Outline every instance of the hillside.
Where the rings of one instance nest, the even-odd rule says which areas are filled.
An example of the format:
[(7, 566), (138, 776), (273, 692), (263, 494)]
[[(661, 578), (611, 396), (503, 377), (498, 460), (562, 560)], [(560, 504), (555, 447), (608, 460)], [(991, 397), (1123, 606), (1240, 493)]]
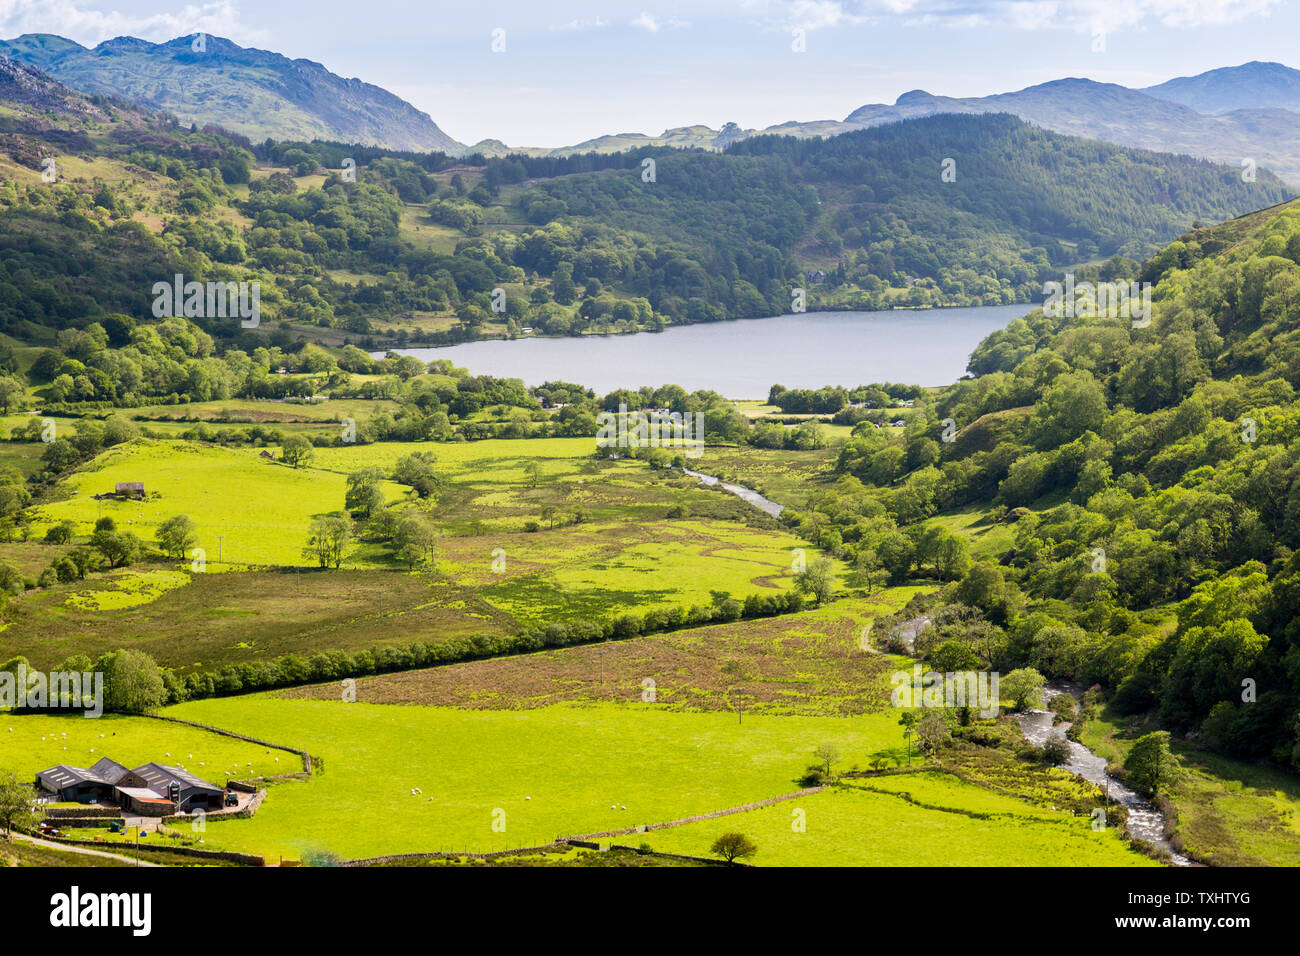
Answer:
[(948, 98), (914, 90), (901, 96), (893, 106), (871, 105), (860, 107), (844, 119), (849, 126), (873, 125), (944, 112), (969, 113), (1009, 112), (1046, 129), (1133, 147), (1206, 158), (1237, 167), (1248, 156), (1289, 182), (1300, 183), (1300, 124), (1290, 112), (1265, 109), (1237, 110), (1217, 116), (1205, 116), (1188, 107), (1121, 86), (1072, 77), (1034, 86), (1019, 91), (976, 98)]
[(1202, 113), (1215, 114), (1239, 110), (1262, 109), (1285, 109), (1300, 113), (1300, 72), (1280, 63), (1253, 61), (1239, 66), (1216, 69), (1191, 77), (1179, 77), (1141, 91), (1148, 95), (1183, 105)]
[(223, 127), (253, 139), (325, 139), (402, 149), (458, 151), (464, 147), (446, 134), (427, 115), (382, 88), (354, 79), (340, 78), (320, 64), (304, 59), (290, 60), (280, 54), (242, 47), (217, 36), (202, 37), (202, 50), (195, 50), (196, 36), (180, 37), (159, 45), (131, 37), (118, 37), (89, 49), (63, 38), (46, 34), (28, 34), (0, 44), (0, 53), (34, 66), (82, 92), (116, 96), (171, 113), (186, 122)]
[(761, 129), (743, 129), (729, 123), (721, 131), (698, 125), (667, 130), (658, 136), (630, 134), (598, 137), (570, 147), (549, 151), (553, 155), (621, 150), (643, 145), (678, 145), (717, 150), (736, 140), (759, 135), (832, 136), (894, 122), (945, 113), (977, 114), (1009, 113), (1050, 130), (1143, 149), (1201, 157), (1237, 167), (1247, 156), (1291, 183), (1300, 184), (1300, 127), (1291, 111), (1300, 109), (1300, 72), (1278, 64), (1253, 63), (1171, 81), (1142, 90), (1077, 78), (1060, 79), (1017, 91), (981, 97), (947, 97), (916, 89), (900, 95), (894, 104), (870, 104), (859, 107), (842, 120), (792, 121)]
[[(811, 498), (807, 514), (791, 517), (810, 540), (843, 541), (846, 561), (882, 565), (896, 582), (934, 572), (958, 582), (931, 614), (950, 616), (953, 637), (993, 667), (1034, 667), (1047, 676), (1100, 684), (1120, 715), (1142, 715), (1136, 722), (1197, 737), (1197, 747), (1299, 767), (1296, 596), (1300, 581), (1300, 465), (1296, 397), (1300, 376), (1300, 205), (1294, 202), (1181, 236), (1128, 277), (1155, 283), (1153, 322), (1143, 329), (1106, 314), (1061, 318), (1035, 311), (990, 336), (971, 357), (975, 377), (942, 390), (900, 439), (863, 424), (839, 453), (840, 484)], [(1006, 535), (972, 564), (950, 530), (977, 526)], [(950, 418), (962, 437), (948, 444), (935, 439)], [(1247, 678), (1260, 685), (1259, 697), (1241, 694)], [(784, 408), (794, 395), (772, 395)]]
[[(129, 122), (120, 115), (69, 138), (69, 130), (31, 126), (19, 137), (0, 141), (0, 246), (13, 252), (0, 271), (0, 329), (23, 341), (48, 344), (56, 332), (113, 312), (146, 318), (153, 282), (180, 271), (199, 279), (259, 279), (263, 325), (255, 333), (223, 321), (200, 321), (212, 336), (256, 348), (266, 334), (293, 334), (336, 345), (350, 339), (372, 348), (415, 341), (441, 344), (511, 334), (524, 326), (548, 334), (656, 329), (675, 324), (783, 314), (800, 288), (810, 310), (1024, 303), (1038, 299), (1044, 282), (1074, 265), (1115, 256), (1139, 259), (1196, 223), (1214, 222), (1287, 199), (1290, 193), (1268, 174), (1244, 184), (1237, 171), (1196, 160), (1123, 149), (1038, 130), (1009, 116), (935, 116), (822, 141), (765, 136), (736, 142), (725, 152), (644, 148), (608, 156), (457, 158), (324, 143), (252, 144), (214, 128), (194, 133), (161, 116)], [(57, 184), (43, 183), (38, 172), (45, 157), (56, 157), (63, 174)], [(943, 182), (940, 166), (947, 157), (956, 162), (956, 181)], [(348, 158), (357, 163), (355, 183), (340, 175)], [(643, 181), (644, 163), (656, 163), (654, 182)], [(504, 310), (494, 307), (493, 289), (505, 291)]]

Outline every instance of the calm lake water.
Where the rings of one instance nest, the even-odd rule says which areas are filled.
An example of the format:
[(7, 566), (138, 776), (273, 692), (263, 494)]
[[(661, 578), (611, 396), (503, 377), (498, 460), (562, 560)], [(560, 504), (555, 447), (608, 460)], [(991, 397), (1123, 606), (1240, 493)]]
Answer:
[(673, 327), (661, 333), (482, 341), (441, 348), (400, 350), (426, 361), (445, 358), (475, 374), (522, 378), (528, 386), (556, 380), (581, 384), (605, 394), (618, 388), (677, 384), (689, 391), (711, 389), (733, 399), (764, 399), (775, 382), (790, 388), (815, 388), (828, 385), (852, 386), (885, 381), (930, 386), (947, 385), (964, 375), (971, 350), (987, 335), (1030, 311), (1031, 305), (873, 312), (824, 312)]

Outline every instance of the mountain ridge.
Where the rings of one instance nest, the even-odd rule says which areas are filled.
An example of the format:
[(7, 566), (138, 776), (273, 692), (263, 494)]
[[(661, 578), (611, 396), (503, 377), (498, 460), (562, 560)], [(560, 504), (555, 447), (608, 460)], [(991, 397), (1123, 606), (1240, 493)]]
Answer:
[(253, 139), (328, 139), (407, 150), (461, 152), (467, 148), (440, 129), (431, 117), (387, 90), (356, 78), (339, 77), (314, 60), (288, 58), (276, 52), (243, 47), (222, 37), (194, 34), (157, 44), (134, 37), (115, 37), (90, 48), (52, 34), (26, 34), (0, 43), (0, 53), (34, 66), (70, 87), (87, 93), (119, 96), (199, 125), (215, 124)]

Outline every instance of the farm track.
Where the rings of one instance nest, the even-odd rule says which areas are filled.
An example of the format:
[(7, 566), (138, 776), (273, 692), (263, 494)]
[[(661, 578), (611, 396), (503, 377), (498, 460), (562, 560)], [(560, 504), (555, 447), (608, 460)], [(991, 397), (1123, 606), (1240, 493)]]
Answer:
[(51, 850), (66, 852), (118, 860), (127, 863), (144, 867), (159, 867), (160, 864), (138, 860), (130, 857), (104, 851), (95, 850), (47, 840), (18, 833), (14, 833), (10, 835), (18, 841), (27, 843)]

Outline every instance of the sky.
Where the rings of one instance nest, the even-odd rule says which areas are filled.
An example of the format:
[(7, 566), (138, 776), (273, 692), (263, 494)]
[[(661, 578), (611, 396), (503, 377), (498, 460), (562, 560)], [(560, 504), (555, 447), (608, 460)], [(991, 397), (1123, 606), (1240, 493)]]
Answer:
[(466, 144), (493, 137), (513, 146), (558, 147), (608, 133), (645, 132), (696, 124), (760, 128), (789, 120), (840, 119), (864, 103), (891, 102), (914, 88), (956, 97), (1010, 91), (1068, 75), (1139, 87), (1251, 60), (1271, 60), (1300, 68), (1300, 0), (690, 0), (486, 0), (456, 3), (397, 0), (218, 0), (207, 4), (155, 0), (0, 0), (0, 38), (35, 32), (55, 33), (89, 45), (123, 34), (159, 41), (200, 31), (239, 43), (320, 62), (335, 73), (383, 86), (426, 112), (448, 134)]

